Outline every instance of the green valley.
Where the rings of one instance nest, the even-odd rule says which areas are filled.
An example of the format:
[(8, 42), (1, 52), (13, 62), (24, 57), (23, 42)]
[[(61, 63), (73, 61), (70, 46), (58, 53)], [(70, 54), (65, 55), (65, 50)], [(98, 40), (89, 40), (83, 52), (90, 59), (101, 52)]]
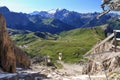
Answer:
[(65, 62), (72, 63), (78, 63), (85, 60), (84, 59), (82, 56), (88, 51), (100, 40), (104, 39), (104, 29), (103, 31), (102, 27), (98, 26), (99, 27), (87, 28), (80, 28), (68, 31), (62, 32), (58, 34), (54, 34), (38, 32), (28, 32), (28, 31), (21, 33), (16, 33), (11, 35), (11, 37), (14, 43), (18, 45), (18, 46), (24, 50), (32, 57), (39, 55), (49, 55), (53, 61), (59, 60), (58, 59), (58, 54), (60, 51), (63, 55), (63, 56), (62, 60)]

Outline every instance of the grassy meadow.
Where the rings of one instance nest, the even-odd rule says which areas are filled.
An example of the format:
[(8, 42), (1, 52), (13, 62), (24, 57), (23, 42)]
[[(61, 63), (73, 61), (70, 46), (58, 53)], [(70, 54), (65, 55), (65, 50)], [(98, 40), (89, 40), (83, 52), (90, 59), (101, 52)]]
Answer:
[(65, 62), (72, 63), (78, 63), (85, 60), (84, 59), (82, 56), (94, 46), (99, 40), (104, 39), (104, 32), (102, 28), (100, 27), (95, 27), (93, 28), (81, 28), (68, 31), (62, 32), (58, 34), (42, 33), (40, 32), (37, 36), (35, 32), (22, 33), (17, 33), (13, 35), (11, 35), (11, 37), (14, 43), (18, 46), (22, 46), (24, 47), (20, 47), (24, 50), (32, 57), (39, 55), (49, 55), (53, 61), (54, 61), (58, 60), (58, 56), (59, 52), (61, 52), (63, 56), (62, 60)]

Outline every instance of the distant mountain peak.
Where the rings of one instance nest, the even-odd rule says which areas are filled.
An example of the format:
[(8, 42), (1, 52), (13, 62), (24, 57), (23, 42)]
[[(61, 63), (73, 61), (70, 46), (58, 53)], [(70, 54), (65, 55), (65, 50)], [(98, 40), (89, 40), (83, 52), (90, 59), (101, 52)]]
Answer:
[(40, 13), (39, 11), (35, 11), (31, 13), (29, 14), (31, 15), (36, 15)]
[(48, 14), (54, 14), (60, 9), (53, 9), (46, 12), (50, 13)]
[(54, 9), (47, 11), (49, 14), (54, 14), (60, 11), (61, 11), (65, 12), (69, 10), (65, 9), (57, 8), (58, 9)]
[(56, 8), (58, 9), (53, 9), (46, 11), (35, 11), (29, 14), (32, 15), (39, 15), (43, 16), (44, 15), (51, 16), (57, 13), (58, 12), (68, 12), (70, 11), (66, 9)]
[(0, 12), (10, 12), (10, 10), (5, 6), (0, 6)]
[(59, 9), (59, 11), (69, 11), (67, 9), (63, 8), (64, 9)]

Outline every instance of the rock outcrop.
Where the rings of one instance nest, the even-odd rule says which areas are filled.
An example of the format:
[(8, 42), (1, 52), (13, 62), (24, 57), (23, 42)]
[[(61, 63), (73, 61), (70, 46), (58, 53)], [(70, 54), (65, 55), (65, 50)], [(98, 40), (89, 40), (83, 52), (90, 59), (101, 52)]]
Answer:
[(0, 67), (1, 67), (3, 71), (8, 72), (12, 72), (10, 73), (16, 72), (16, 63), (20, 65), (26, 66), (30, 65), (30, 61), (27, 57), (26, 55), (25, 57), (25, 53), (22, 52), (19, 48), (15, 47), (10, 38), (8, 34), (8, 32), (6, 28), (6, 22), (3, 15), (1, 13), (0, 16)]
[(10, 42), (12, 42), (9, 36), (8, 37), (8, 33), (6, 27), (6, 23), (4, 18), (2, 14), (0, 14), (0, 66), (4, 71), (11, 72), (15, 72), (16, 70), (16, 57), (15, 57), (13, 44)]
[(13, 73), (15, 74), (11, 73), (0, 73), (0, 80), (44, 80), (45, 79), (46, 80), (47, 78), (47, 76), (43, 74), (36, 73), (32, 73), (28, 72), (30, 73), (25, 72), (21, 72), (19, 73)]
[(90, 61), (89, 59), (89, 61), (84, 67), (82, 73), (85, 74), (100, 74), (105, 71), (107, 73), (111, 73), (116, 72), (120, 73), (120, 52), (107, 52), (109, 53), (104, 53), (101, 55), (96, 55), (93, 59), (92, 57)]
[(18, 67), (25, 68), (29, 68), (31, 62), (27, 55), (27, 53), (23, 51), (19, 48), (15, 46), (14, 47), (14, 51), (16, 58), (16, 63), (17, 61), (16, 66)]

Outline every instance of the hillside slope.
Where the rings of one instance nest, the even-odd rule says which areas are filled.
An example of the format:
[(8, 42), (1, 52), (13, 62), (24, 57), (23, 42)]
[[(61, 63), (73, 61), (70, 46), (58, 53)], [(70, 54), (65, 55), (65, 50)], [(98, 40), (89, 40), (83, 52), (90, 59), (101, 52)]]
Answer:
[(58, 60), (58, 53), (61, 52), (63, 53), (63, 61), (72, 63), (75, 62), (79, 62), (81, 61), (83, 57), (81, 56), (84, 54), (89, 50), (93, 47), (92, 46), (96, 44), (97, 42), (98, 41), (104, 38), (104, 29), (103, 31), (101, 27), (97, 27), (93, 28), (86, 28), (76, 29), (69, 31), (63, 32), (59, 34), (53, 35), (49, 33), (50, 34), (41, 34), (48, 37), (46, 38), (45, 36), (44, 38), (40, 36), (35, 35), (35, 33), (31, 32), (24, 34), (19, 34), (11, 35), (11, 37), (16, 44), (18, 44), (18, 46), (22, 48), (29, 53), (32, 57), (38, 55), (49, 55), (52, 59), (53, 60)]

